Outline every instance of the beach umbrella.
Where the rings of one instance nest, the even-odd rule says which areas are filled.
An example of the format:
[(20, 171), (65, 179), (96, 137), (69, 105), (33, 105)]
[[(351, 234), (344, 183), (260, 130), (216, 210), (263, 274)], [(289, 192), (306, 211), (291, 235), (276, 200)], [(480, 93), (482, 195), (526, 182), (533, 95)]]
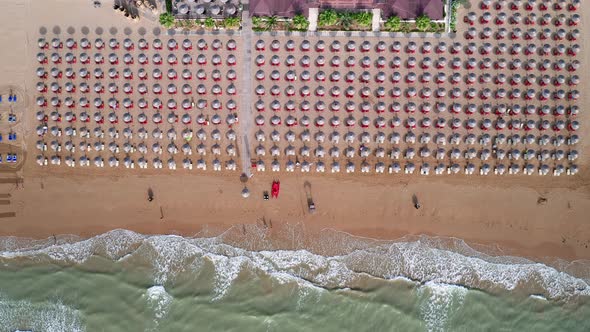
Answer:
[(280, 47), (280, 42), (276, 39), (271, 42), (271, 50), (275, 52), (279, 51)]
[(175, 39), (169, 39), (167, 42), (167, 46), (170, 51), (175, 50), (178, 48), (178, 44)]
[(115, 38), (111, 38), (109, 41), (109, 47), (114, 50), (119, 48), (119, 43)]
[(340, 51), (341, 47), (341, 45), (339, 41), (336, 40), (332, 42), (331, 46), (331, 50), (332, 52), (336, 52)]
[(168, 79), (176, 79), (177, 77), (177, 72), (173, 69), (168, 69), (167, 75)]
[(104, 42), (101, 38), (97, 38), (96, 40), (95, 38), (95, 44), (94, 42), (95, 48), (100, 50), (100, 49), (104, 48)]

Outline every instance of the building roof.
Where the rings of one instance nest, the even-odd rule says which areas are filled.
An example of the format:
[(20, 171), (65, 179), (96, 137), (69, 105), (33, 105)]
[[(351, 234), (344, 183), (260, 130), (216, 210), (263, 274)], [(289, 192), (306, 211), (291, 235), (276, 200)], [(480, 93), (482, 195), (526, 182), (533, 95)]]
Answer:
[(250, 0), (250, 12), (252, 16), (274, 16), (291, 17), (299, 13), (306, 15), (309, 8), (359, 9), (364, 9), (381, 8), (383, 19), (392, 15), (396, 15), (403, 19), (411, 19), (423, 14), (435, 20), (439, 20), (443, 18), (444, 14), (444, 7), (443, 0)]
[(250, 0), (249, 9), (252, 16), (272, 16), (274, 15), (282, 17), (291, 17), (298, 13), (307, 14), (307, 9), (315, 6), (309, 6), (308, 0)]
[(392, 15), (396, 15), (403, 19), (411, 19), (423, 14), (434, 20), (441, 20), (444, 16), (444, 7), (443, 0), (384, 0), (382, 4), (377, 4), (377, 7), (382, 9), (382, 15), (384, 19)]

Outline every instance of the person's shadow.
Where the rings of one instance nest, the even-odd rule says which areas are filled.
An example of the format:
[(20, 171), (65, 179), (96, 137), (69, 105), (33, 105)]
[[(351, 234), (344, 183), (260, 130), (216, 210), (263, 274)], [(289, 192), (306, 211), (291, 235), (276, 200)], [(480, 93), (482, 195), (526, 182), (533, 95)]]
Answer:
[(420, 204), (416, 195), (414, 193), (412, 196), (412, 201), (414, 205), (415, 208), (418, 209), (420, 208)]
[(148, 200), (149, 202), (153, 201), (154, 195), (153, 191), (151, 187), (149, 187), (147, 192), (148, 196)]
[(304, 187), (307, 201), (308, 207), (309, 208), (314, 205), (311, 192), (311, 184), (309, 181), (305, 181), (304, 183)]

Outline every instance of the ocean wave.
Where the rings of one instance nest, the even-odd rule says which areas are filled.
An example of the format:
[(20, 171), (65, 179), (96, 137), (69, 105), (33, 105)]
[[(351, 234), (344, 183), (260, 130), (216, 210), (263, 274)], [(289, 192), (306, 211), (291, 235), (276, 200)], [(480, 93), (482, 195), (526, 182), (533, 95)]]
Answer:
[(466, 288), (455, 285), (449, 285), (431, 282), (427, 282), (424, 286), (419, 288), (418, 295), (420, 302), (420, 314), (427, 326), (427, 330), (431, 332), (440, 332), (448, 330), (448, 319), (454, 315), (461, 307), (468, 291)]
[(173, 297), (167, 293), (165, 288), (161, 285), (157, 285), (151, 287), (146, 290), (145, 297), (148, 305), (153, 312), (154, 322), (153, 331), (157, 331), (160, 321), (165, 318), (168, 313)]
[(34, 303), (27, 301), (15, 301), (0, 294), (0, 326), (2, 326), (2, 331), (15, 331), (19, 330), (28, 331), (76, 332), (81, 332), (85, 330), (80, 313), (76, 310), (69, 307), (59, 302), (54, 302)]
[[(214, 300), (224, 297), (242, 271), (271, 277), (280, 282), (290, 278), (301, 281), (300, 287), (318, 287), (328, 289), (357, 288), (367, 276), (387, 280), (406, 278), (431, 289), (433, 284), (446, 285), (455, 285), (495, 292), (519, 289), (529, 295), (536, 294), (551, 299), (563, 300), (590, 296), (590, 287), (586, 281), (546, 265), (512, 257), (487, 256), (472, 249), (460, 252), (443, 249), (430, 238), (421, 237), (413, 241), (390, 242), (382, 241), (373, 241), (366, 245), (360, 245), (358, 238), (349, 237), (353, 245), (342, 244), (350, 250), (327, 256), (304, 249), (294, 250), (247, 250), (224, 242), (223, 236), (208, 238), (184, 238), (179, 236), (163, 235), (147, 236), (124, 230), (115, 230), (92, 238), (68, 243), (17, 245), (12, 237), (8, 246), (0, 238), (0, 259), (22, 258), (35, 259), (45, 258), (56, 262), (81, 263), (96, 254), (117, 261), (136, 259), (146, 260), (152, 267), (154, 284), (161, 285), (174, 280), (175, 276), (186, 271), (198, 272), (204, 264), (211, 264), (215, 272), (214, 289)], [(339, 242), (345, 241), (340, 233)]]

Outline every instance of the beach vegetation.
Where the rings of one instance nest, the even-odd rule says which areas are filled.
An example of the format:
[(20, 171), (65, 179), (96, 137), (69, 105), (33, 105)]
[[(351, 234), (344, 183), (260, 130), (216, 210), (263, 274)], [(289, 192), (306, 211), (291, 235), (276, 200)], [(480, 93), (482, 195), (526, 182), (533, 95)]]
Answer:
[(418, 16), (415, 21), (416, 23), (416, 28), (421, 31), (426, 31), (430, 29), (432, 25), (431, 26), (432, 21), (429, 17), (423, 14), (419, 16)]
[(465, 0), (450, 0), (452, 1), (451, 6), (451, 11), (450, 16), (451, 14), (450, 21), (450, 29), (453, 33), (457, 31), (457, 26), (456, 28), (457, 22), (457, 12), (459, 7), (462, 6), (466, 5), (468, 2)]
[(273, 15), (273, 16), (266, 17), (265, 22), (265, 26), (267, 30), (271, 31), (276, 29), (278, 25), (278, 17)]
[(209, 17), (207, 17), (204, 21), (203, 23), (206, 28), (210, 29), (214, 29), (216, 26), (216, 22), (213, 18)]
[(328, 9), (320, 11), (318, 18), (318, 25), (322, 27), (336, 25), (339, 21), (339, 17), (336, 11), (332, 9)]
[(384, 24), (385, 28), (389, 31), (400, 31), (402, 25), (401, 18), (395, 15), (393, 15), (389, 17)]
[(276, 16), (253, 16), (252, 19), (253, 30), (256, 31), (263, 31), (276, 30), (281, 28), (281, 25), (278, 17)]
[(355, 22), (354, 15), (351, 13), (347, 12), (343, 12), (338, 15), (339, 17), (338, 22), (340, 25), (344, 30), (350, 30), (350, 29)]
[(402, 24), (400, 26), (400, 32), (407, 33), (411, 32), (412, 30), (411, 26), (409, 22), (402, 22)]
[(373, 14), (367, 11), (360, 11), (356, 12), (350, 11), (338, 11), (331, 9), (321, 10), (318, 17), (318, 26), (330, 30), (367, 30), (372, 26)]
[(167, 28), (172, 28), (175, 24), (175, 18), (171, 13), (167, 12), (166, 13), (162, 13), (159, 17), (159, 23), (163, 26)]
[(305, 16), (301, 14), (296, 14), (292, 19), (292, 25), (293, 29), (303, 31), (307, 30), (309, 26), (309, 21), (306, 16)]
[(372, 23), (373, 15), (372, 13), (366, 11), (362, 11), (360, 12), (356, 12), (352, 13), (352, 16), (355, 23), (360, 26), (365, 27), (370, 27)]
[(239, 26), (240, 24), (240, 19), (237, 17), (228, 17), (223, 20), (223, 26), (226, 28), (235, 28)]
[(260, 28), (264, 21), (264, 19), (262, 17), (258, 16), (253, 16), (252, 19), (252, 24), (254, 28)]
[(172, 13), (172, 0), (166, 0), (165, 3), (167, 13)]

